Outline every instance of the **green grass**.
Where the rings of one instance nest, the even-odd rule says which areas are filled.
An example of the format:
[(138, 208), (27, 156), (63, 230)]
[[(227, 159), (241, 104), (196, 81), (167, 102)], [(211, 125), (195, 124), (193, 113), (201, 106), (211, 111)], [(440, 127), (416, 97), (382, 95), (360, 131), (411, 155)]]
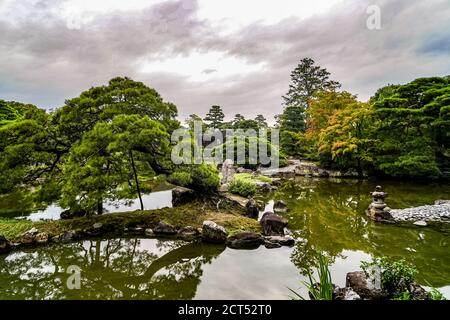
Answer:
[(242, 216), (241, 210), (236, 208), (228, 208), (222, 212), (218, 212), (212, 204), (195, 202), (176, 208), (168, 208), (151, 211), (138, 211), (132, 212), (107, 214), (100, 216), (94, 216), (79, 218), (71, 220), (45, 221), (34, 222), (26, 220), (0, 219), (0, 233), (11, 241), (18, 241), (25, 232), (35, 227), (41, 232), (47, 233), (50, 237), (58, 235), (70, 230), (83, 230), (90, 229), (96, 223), (102, 223), (104, 228), (112, 235), (116, 234), (121, 235), (124, 229), (141, 225), (151, 228), (155, 227), (161, 220), (179, 228), (190, 226), (197, 228), (201, 228), (204, 220), (209, 220), (213, 221), (225, 227), (230, 234), (246, 231), (251, 232), (260, 232), (260, 227), (258, 221)]
[(260, 182), (271, 183), (272, 181), (273, 180), (269, 177), (264, 176), (260, 175), (255, 175), (248, 173), (238, 173), (240, 174), (235, 174), (235, 179), (252, 182)]

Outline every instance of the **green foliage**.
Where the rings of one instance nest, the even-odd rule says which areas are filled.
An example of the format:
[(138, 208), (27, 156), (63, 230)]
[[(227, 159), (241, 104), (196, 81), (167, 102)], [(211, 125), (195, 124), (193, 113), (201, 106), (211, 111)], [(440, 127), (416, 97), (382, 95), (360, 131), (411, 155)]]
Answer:
[(215, 105), (211, 107), (211, 108), (204, 119), (208, 126), (208, 128), (217, 129), (221, 129), (223, 125), (223, 121), (225, 117), (225, 116), (220, 106)]
[(314, 94), (323, 90), (334, 90), (340, 87), (340, 83), (329, 80), (330, 73), (325, 69), (315, 65), (315, 62), (309, 58), (303, 58), (297, 67), (291, 74), (291, 82), (288, 93), (283, 97), (285, 107), (283, 113), (279, 118), (279, 123), (281, 131), (281, 142), (282, 150), (288, 155), (299, 155), (294, 135), (299, 132), (303, 132), (307, 129), (306, 113), (309, 103)]
[(189, 172), (181, 171), (176, 171), (169, 176), (167, 180), (171, 183), (179, 186), (186, 187), (192, 184), (193, 181), (192, 176)]
[(256, 194), (257, 188), (255, 182), (245, 179), (235, 178), (232, 182), (229, 187), (229, 191), (234, 194), (239, 195), (246, 198), (253, 196)]
[(410, 292), (401, 292), (403, 293), (398, 293), (394, 294), (394, 297), (390, 300), (412, 300), (412, 297)]
[[(318, 280), (314, 277), (311, 270), (307, 270), (308, 282), (302, 282), (308, 290), (310, 295), (313, 300), (333, 300), (333, 285), (331, 275), (329, 268), (329, 262), (325, 256), (320, 255), (318, 259), (319, 264), (316, 270), (316, 272), (319, 278)], [(306, 300), (300, 294), (291, 289), (288, 289), (295, 295), (291, 299), (298, 300)]]
[(405, 177), (439, 177), (450, 167), (448, 150), (450, 149), (450, 124), (448, 120), (448, 108), (450, 101), (450, 83), (448, 78), (435, 78), (421, 78), (404, 85), (390, 86), (380, 89), (371, 100), (374, 105), (375, 111), (373, 122), (375, 131), (374, 135), (378, 140), (377, 147), (374, 151), (374, 167), (387, 175)]
[(196, 191), (202, 192), (204, 194), (211, 194), (217, 192), (220, 185), (220, 177), (217, 168), (213, 165), (202, 163), (204, 164), (196, 165), (196, 164), (180, 166), (168, 177), (168, 181), (176, 185), (187, 187)]
[(431, 300), (446, 300), (446, 299), (442, 293), (438, 290), (435, 288), (433, 288), (428, 294), (428, 298)]
[(403, 260), (393, 262), (384, 257), (379, 258), (375, 258), (370, 262), (362, 262), (361, 267), (368, 277), (378, 270), (380, 271), (382, 288), (393, 295), (398, 294), (402, 294), (409, 291), (409, 286), (414, 280), (414, 276), (418, 271), (412, 266), (408, 264)]

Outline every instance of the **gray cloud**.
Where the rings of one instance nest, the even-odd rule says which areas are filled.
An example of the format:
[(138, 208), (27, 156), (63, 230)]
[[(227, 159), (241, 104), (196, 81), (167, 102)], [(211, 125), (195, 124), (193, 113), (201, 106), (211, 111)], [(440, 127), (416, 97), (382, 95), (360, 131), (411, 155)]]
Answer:
[[(270, 118), (281, 111), (281, 98), (289, 85), (289, 74), (301, 58), (310, 56), (332, 73), (334, 79), (340, 81), (346, 89), (366, 100), (378, 88), (389, 83), (407, 82), (417, 77), (450, 74), (450, 48), (447, 43), (450, 36), (450, 7), (447, 0), (345, 1), (325, 14), (304, 19), (290, 18), (273, 25), (266, 25), (260, 22), (249, 25), (232, 34), (224, 35), (207, 20), (200, 20), (197, 16), (198, 5), (195, 0), (165, 2), (140, 11), (105, 14), (75, 30), (68, 29), (65, 21), (51, 10), (59, 2), (43, 0), (25, 9), (25, 13), (13, 21), (0, 19), (0, 98), (33, 103), (46, 108), (60, 107), (66, 98), (74, 97), (91, 86), (104, 84), (114, 76), (126, 75), (144, 82), (158, 90), (166, 100), (174, 102), (178, 106), (181, 120), (193, 112), (203, 116), (211, 105), (220, 104), (231, 118), (237, 112), (251, 117), (261, 112)], [(220, 51), (254, 64), (264, 63), (265, 67), (260, 71), (221, 78), (213, 77), (220, 74), (220, 70), (203, 70), (212, 75), (211, 80), (200, 83), (193, 81), (188, 77), (172, 73), (141, 73), (138, 67), (141, 62), (182, 54), (186, 55), (194, 51)], [(380, 5), (382, 14), (382, 29), (371, 31), (366, 28), (366, 7), (374, 3)]]

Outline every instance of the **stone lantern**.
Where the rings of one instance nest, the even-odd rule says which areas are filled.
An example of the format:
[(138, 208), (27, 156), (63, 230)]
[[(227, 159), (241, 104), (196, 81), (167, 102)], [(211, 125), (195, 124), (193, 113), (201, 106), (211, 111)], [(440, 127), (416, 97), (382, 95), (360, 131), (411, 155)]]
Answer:
[(385, 200), (388, 195), (387, 193), (383, 191), (381, 186), (376, 186), (375, 191), (370, 193), (371, 197), (372, 195), (373, 200), (366, 212), (369, 218), (375, 221), (380, 222), (390, 222), (393, 220), (390, 213), (390, 209), (385, 202)]

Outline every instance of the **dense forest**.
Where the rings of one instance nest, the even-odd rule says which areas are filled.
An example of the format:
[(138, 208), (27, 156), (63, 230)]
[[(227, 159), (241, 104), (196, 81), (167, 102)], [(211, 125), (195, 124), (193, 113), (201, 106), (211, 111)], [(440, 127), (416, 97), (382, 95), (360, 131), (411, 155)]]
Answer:
[[(157, 177), (204, 192), (214, 192), (219, 187), (220, 179), (216, 166), (208, 164), (193, 164), (174, 165), (171, 160), (171, 132), (183, 126), (177, 119), (178, 111), (174, 104), (164, 101), (158, 92), (142, 83), (126, 78), (114, 78), (107, 85), (92, 88), (69, 100), (60, 108), (49, 112), (32, 105), (0, 100), (0, 193), (8, 193), (19, 190), (31, 190), (38, 201), (58, 201), (63, 207), (101, 213), (103, 201), (127, 198), (130, 194), (141, 195), (142, 181)], [(221, 106), (213, 106), (204, 118), (194, 114), (185, 122), (185, 130), (192, 130), (194, 121), (202, 121), (204, 129), (255, 129), (280, 130), (281, 150), (277, 150), (284, 165), (288, 157), (309, 159), (324, 167), (346, 170), (352, 169), (360, 173), (406, 178), (415, 177), (433, 179), (450, 177), (450, 76), (417, 79), (404, 85), (389, 85), (378, 90), (368, 102), (362, 102), (352, 93), (340, 90), (341, 84), (331, 79), (327, 70), (316, 65), (312, 59), (304, 58), (291, 75), (291, 83), (288, 93), (283, 97), (284, 105), (281, 115), (277, 116), (275, 126), (270, 127), (264, 115), (259, 115), (254, 119), (247, 119), (241, 114), (235, 115), (232, 121), (227, 122)]]

